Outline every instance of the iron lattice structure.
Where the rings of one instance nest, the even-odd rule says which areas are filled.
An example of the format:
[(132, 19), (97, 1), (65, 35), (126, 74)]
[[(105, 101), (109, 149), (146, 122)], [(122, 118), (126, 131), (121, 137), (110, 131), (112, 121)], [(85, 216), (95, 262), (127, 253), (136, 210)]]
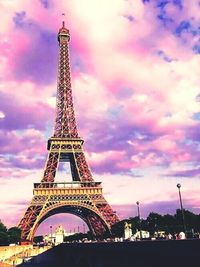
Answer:
[[(83, 140), (79, 137), (77, 129), (74, 111), (72, 95), (69, 53), (69, 43), (70, 37), (69, 30), (65, 28), (64, 21), (62, 27), (59, 31), (58, 38), (60, 50), (59, 56), (58, 79), (56, 118), (55, 123), (54, 134), (48, 141), (48, 156), (43, 177), (40, 183), (34, 183), (33, 198), (24, 215), (19, 224), (22, 232), (22, 241), (32, 241), (35, 233), (39, 225), (47, 218), (55, 214), (64, 212), (76, 215), (83, 219), (88, 226), (94, 237), (101, 238), (106, 233), (110, 234), (112, 225), (119, 221), (117, 216), (103, 196), (101, 182), (95, 182), (93, 178), (85, 157), (83, 149)], [(55, 178), (58, 166), (60, 162), (69, 162), (71, 168), (72, 182), (68, 183), (56, 183)]]

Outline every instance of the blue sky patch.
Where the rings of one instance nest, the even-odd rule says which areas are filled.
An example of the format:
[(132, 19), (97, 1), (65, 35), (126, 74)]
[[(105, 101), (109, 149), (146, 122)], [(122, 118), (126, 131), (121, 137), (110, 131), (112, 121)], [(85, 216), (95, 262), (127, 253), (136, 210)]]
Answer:
[[(32, 45), (28, 47), (19, 55), (15, 59), (15, 64), (16, 66), (14, 74), (17, 80), (22, 80), (27, 79), (33, 82), (37, 82), (39, 84), (49, 84), (55, 81), (56, 77), (55, 70), (57, 64), (58, 50), (58, 45), (56, 41), (56, 32), (46, 31), (41, 29), (36, 25), (38, 28), (38, 32), (33, 30), (28, 29), (27, 34), (31, 35), (32, 39)], [(25, 29), (26, 31), (26, 26)]]
[(164, 60), (164, 61), (169, 62), (173, 61), (175, 59), (173, 59), (167, 55), (166, 55), (164, 51), (160, 50), (159, 50), (155, 53), (160, 57)]
[(194, 113), (192, 117), (193, 120), (197, 120), (200, 121), (200, 112), (196, 112), (198, 113)]
[(131, 22), (135, 19), (134, 18), (132, 15), (125, 15), (124, 17), (127, 19)]
[(44, 8), (47, 8), (45, 9), (49, 8), (49, 1), (47, 0), (40, 0), (40, 1)]
[[(158, 0), (154, 2), (157, 2), (157, 7), (164, 8), (168, 3), (169, 5), (169, 3), (179, 7), (181, 10), (183, 7), (182, 0)], [(141, 1), (145, 4), (150, 2), (152, 0), (143, 0)]]
[(196, 97), (196, 102), (200, 102), (200, 95), (199, 93)]
[(161, 9), (165, 8), (165, 6), (171, 1), (158, 1), (157, 7), (161, 8)]
[(54, 45), (55, 44), (56, 34), (54, 32), (46, 31), (41, 31), (40, 34), (41, 43), (49, 45), (50, 44)]
[(184, 32), (189, 32), (191, 28), (191, 25), (189, 21), (181, 21), (177, 28), (176, 27), (175, 34), (178, 36), (182, 36), (180, 35)]
[(198, 44), (196, 44), (193, 48), (194, 53), (196, 54), (200, 54), (200, 43)]
[(80, 57), (78, 54), (73, 52), (72, 50), (72, 53), (70, 49), (70, 56), (71, 54), (70, 58), (72, 71), (78, 72), (82, 72), (86, 73), (87, 71), (87, 69), (84, 63), (84, 58)]
[(25, 11), (23, 11), (15, 13), (15, 17), (14, 15), (13, 20), (14, 22), (16, 27), (21, 28), (23, 27), (25, 23), (26, 13)]
[(170, 4), (169, 3), (169, 1), (158, 1), (155, 7), (160, 10), (159, 11), (159, 12), (157, 16), (158, 19), (163, 22), (163, 25), (166, 26), (170, 23), (170, 24), (174, 22), (173, 18), (168, 16), (168, 15), (165, 9), (166, 5)]
[(14, 18), (13, 16), (13, 21), (15, 25), (15, 27), (21, 30), (25, 30), (26, 31), (27, 29), (27, 32), (32, 34), (31, 30), (38, 30), (38, 26), (34, 20), (30, 19), (27, 17), (27, 13), (24, 11), (20, 11), (22, 12), (16, 12)]
[(116, 94), (117, 94), (117, 97), (119, 97), (123, 99), (130, 98), (134, 93), (134, 92), (133, 88), (127, 87), (123, 87), (119, 88), (119, 89)]
[(166, 16), (166, 14), (159, 14), (157, 17), (158, 19), (162, 21), (165, 26), (169, 23), (170, 23), (170, 24), (174, 22), (174, 20), (173, 19)]
[(172, 117), (172, 113), (170, 112), (166, 112), (165, 115), (165, 117)]
[(181, 9), (183, 8), (182, 0), (173, 0), (173, 4), (177, 6)]
[(113, 108), (109, 108), (107, 111), (107, 115), (108, 115), (110, 119), (116, 120), (119, 116), (122, 110), (123, 110), (123, 106), (122, 105), (118, 105), (120, 106), (117, 106)]

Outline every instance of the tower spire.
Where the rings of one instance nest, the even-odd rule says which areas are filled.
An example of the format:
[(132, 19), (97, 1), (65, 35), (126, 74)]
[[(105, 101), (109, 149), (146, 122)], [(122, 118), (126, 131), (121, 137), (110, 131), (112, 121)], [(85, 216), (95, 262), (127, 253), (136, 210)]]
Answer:
[[(63, 17), (62, 28), (59, 29), (58, 38), (59, 45), (60, 47), (59, 58), (58, 79), (57, 100), (56, 115), (56, 119), (54, 131), (54, 137), (71, 138), (78, 138), (78, 133), (76, 124), (74, 111), (73, 104), (71, 84), (70, 62), (69, 51), (69, 45), (70, 35), (69, 31), (65, 26), (65, 21)], [(66, 15), (63, 12), (62, 16), (64, 17)]]
[(65, 13), (62, 13), (62, 28), (65, 28)]

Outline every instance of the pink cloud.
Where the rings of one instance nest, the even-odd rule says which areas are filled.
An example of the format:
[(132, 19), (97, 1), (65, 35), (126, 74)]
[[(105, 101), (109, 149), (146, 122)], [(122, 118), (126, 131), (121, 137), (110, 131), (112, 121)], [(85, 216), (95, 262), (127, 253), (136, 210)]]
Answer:
[[(184, 174), (190, 177), (185, 185), (187, 192), (194, 192), (193, 188), (198, 186), (197, 178), (199, 158), (198, 144), (199, 121), (198, 116), (200, 109), (197, 99), (200, 81), (199, 72), (199, 55), (194, 53), (193, 46), (197, 43), (199, 36), (186, 31), (178, 35), (175, 31), (182, 21), (189, 21), (194, 31), (199, 24), (199, 11), (196, 4), (184, 1), (182, 10), (170, 2), (165, 8), (168, 19), (173, 18), (173, 23), (158, 18), (162, 11), (153, 1), (143, 4), (141, 0), (133, 1), (111, 0), (93, 1), (87, 0), (83, 3), (77, 0), (71, 1), (51, 1), (46, 9), (40, 2), (36, 3), (20, 1), (0, 1), (2, 23), (0, 27), (0, 127), (1, 158), (0, 163), (2, 168), (1, 181), (5, 182), (6, 177), (14, 177), (24, 182), (36, 169), (42, 172), (45, 162), (47, 138), (52, 135), (52, 125), (54, 121), (54, 106), (56, 90), (56, 76), (58, 44), (56, 38), (57, 31), (61, 24), (61, 18), (57, 15), (66, 10), (66, 23), (70, 29), (71, 37), (70, 45), (72, 69), (72, 81), (75, 110), (81, 137), (86, 140), (85, 145), (87, 159), (96, 175), (101, 175), (110, 204), (121, 205), (119, 212), (125, 217), (132, 213), (126, 205), (131, 205), (141, 198), (147, 207), (160, 211), (166, 211), (169, 203), (175, 208), (175, 204), (170, 203), (175, 199), (168, 189), (163, 193), (165, 183), (172, 188), (177, 181), (177, 175)], [(197, 195), (192, 199), (192, 193), (188, 193), (191, 198), (188, 201), (188, 209), (199, 205)], [(126, 189), (118, 200), (121, 181), (125, 181), (123, 185)], [(22, 190), (32, 189), (32, 183)], [(159, 185), (156, 189), (152, 181)], [(31, 193), (26, 197), (31, 199)], [(10, 217), (5, 213), (5, 218)]]

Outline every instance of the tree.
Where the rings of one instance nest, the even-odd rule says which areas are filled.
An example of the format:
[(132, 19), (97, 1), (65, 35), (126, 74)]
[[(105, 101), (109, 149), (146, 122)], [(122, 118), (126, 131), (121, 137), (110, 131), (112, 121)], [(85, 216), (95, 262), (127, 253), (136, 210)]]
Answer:
[(86, 238), (89, 239), (88, 234), (88, 233), (83, 234), (85, 233), (75, 233), (75, 234), (68, 236), (64, 237), (64, 241), (67, 242), (67, 241), (71, 242), (74, 241), (78, 241)]
[(5, 225), (1, 222), (1, 219), (0, 222), (0, 245), (3, 246), (8, 245), (8, 238), (7, 229)]
[(7, 232), (7, 228), (6, 227), (2, 222), (0, 219), (0, 232)]
[(112, 224), (111, 231), (114, 237), (120, 237), (124, 236), (124, 225), (126, 221), (129, 221), (127, 220), (124, 220), (120, 221), (116, 223), (113, 225)]
[(195, 231), (199, 231), (200, 227), (198, 223), (198, 215), (195, 214), (187, 210), (184, 210), (185, 219), (186, 223), (186, 229), (189, 231), (193, 229)]
[(14, 243), (16, 244), (20, 242), (21, 238), (21, 229), (20, 229), (17, 227), (13, 227), (11, 228), (7, 231), (8, 237), (9, 244), (10, 243)]
[(164, 228), (163, 228), (166, 232), (167, 234), (171, 233), (169, 234), (173, 234), (177, 232), (177, 228), (175, 216), (167, 214), (165, 215), (163, 215)]
[(43, 242), (43, 236), (35, 236), (33, 240), (35, 242), (33, 243), (38, 243)]
[(128, 223), (130, 223), (132, 227), (132, 232), (135, 233), (140, 227), (139, 217), (137, 216), (135, 217), (133, 217), (129, 218)]
[(147, 225), (147, 229), (150, 233), (151, 235), (156, 231), (163, 230), (163, 219), (162, 215), (159, 215), (161, 214), (151, 212), (148, 216), (146, 220)]
[(1, 221), (0, 219), (0, 245), (3, 246), (13, 243), (15, 243), (15, 244), (19, 242), (20, 242), (21, 236), (21, 230), (17, 227), (11, 227), (11, 228), (7, 230), (7, 228)]
[[(150, 232), (151, 235), (158, 231), (165, 231), (167, 235), (169, 233), (174, 234), (183, 231), (183, 227), (182, 212), (180, 209), (177, 209), (175, 215), (171, 215), (167, 214), (165, 215), (161, 215), (157, 213), (151, 212), (146, 219), (141, 219), (140, 222), (138, 216), (120, 221), (112, 226), (111, 229), (113, 236), (122, 237), (123, 237), (124, 233), (124, 223), (127, 222), (132, 224), (132, 229), (133, 235), (138, 229), (139, 231), (140, 224), (141, 222), (141, 230), (145, 230)], [(187, 232), (187, 237), (192, 237), (194, 233), (200, 232), (200, 215), (197, 215), (187, 210), (184, 210), (185, 220)]]
[(8, 239), (8, 234), (5, 232), (0, 231), (0, 246), (7, 246), (9, 244)]

